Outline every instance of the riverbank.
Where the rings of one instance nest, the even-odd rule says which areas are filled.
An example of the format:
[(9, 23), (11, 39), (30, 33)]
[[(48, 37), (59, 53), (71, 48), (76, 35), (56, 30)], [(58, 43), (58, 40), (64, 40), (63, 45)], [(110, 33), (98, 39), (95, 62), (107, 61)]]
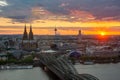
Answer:
[(0, 70), (7, 70), (20, 69), (33, 69), (33, 65), (1, 65), (0, 68)]
[(33, 69), (22, 69), (18, 70), (20, 69), (15, 70), (17, 69), (13, 70), (0, 70), (0, 80), (51, 80), (47, 74), (46, 75), (45, 70), (44, 72), (41, 68), (37, 67), (33, 67)]
[(107, 56), (101, 57), (91, 56), (87, 56), (83, 55), (85, 56), (81, 56), (77, 58), (71, 57), (70, 59), (74, 65), (77, 61), (78, 62), (82, 64), (86, 63), (86, 62), (91, 64), (95, 63), (93, 64), (106, 64), (115, 63), (115, 64), (120, 62), (120, 56), (118, 56), (106, 57)]

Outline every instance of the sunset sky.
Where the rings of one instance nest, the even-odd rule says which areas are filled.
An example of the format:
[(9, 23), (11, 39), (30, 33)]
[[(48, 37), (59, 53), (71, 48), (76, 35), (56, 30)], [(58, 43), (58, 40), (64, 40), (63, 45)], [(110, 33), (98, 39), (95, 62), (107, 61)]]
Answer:
[(120, 0), (0, 0), (0, 34), (22, 34), (24, 30), (24, 26), (26, 22), (28, 33), (30, 24), (28, 23), (31, 23), (33, 27), (33, 30), (34, 34), (41, 35), (53, 35), (54, 33), (54, 28), (56, 27), (58, 28), (58, 32), (57, 33), (61, 35), (74, 35), (78, 34), (78, 30), (80, 29), (82, 30), (82, 34), (88, 35), (95, 34), (99, 34), (103, 33), (106, 35), (120, 35)]

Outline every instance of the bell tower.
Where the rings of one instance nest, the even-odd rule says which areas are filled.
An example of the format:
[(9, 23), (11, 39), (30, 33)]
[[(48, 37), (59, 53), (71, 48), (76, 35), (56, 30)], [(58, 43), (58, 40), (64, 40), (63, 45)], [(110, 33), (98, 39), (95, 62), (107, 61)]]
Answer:
[(32, 29), (32, 25), (30, 23), (30, 29), (29, 36), (29, 40), (34, 40), (33, 35)]
[(25, 40), (28, 40), (28, 36), (26, 28), (26, 24), (25, 23), (24, 33), (23, 34), (23, 38), (21, 39)]

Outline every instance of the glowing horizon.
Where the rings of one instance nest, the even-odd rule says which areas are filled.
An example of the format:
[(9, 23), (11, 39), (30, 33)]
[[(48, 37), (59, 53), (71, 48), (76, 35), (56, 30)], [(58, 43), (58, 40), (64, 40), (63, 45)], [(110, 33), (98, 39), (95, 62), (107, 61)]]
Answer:
[(78, 34), (78, 30), (81, 29), (82, 30), (82, 34), (89, 35), (98, 35), (102, 33), (100, 32), (104, 32), (106, 36), (107, 35), (120, 35), (120, 11), (119, 9), (120, 5), (118, 5), (119, 1), (117, 0), (108, 0), (110, 1), (101, 0), (93, 2), (94, 1), (90, 1), (84, 0), (86, 1), (80, 0), (73, 1), (71, 0), (66, 1), (62, 0), (57, 1), (55, 0), (48, 1), (40, 0), (42, 1), (34, 0), (35, 1), (31, 0), (27, 1), (28, 0), (18, 0), (14, 1), (10, 0), (2, 0), (0, 4), (0, 34), (23, 34), (23, 31), (25, 23), (26, 23), (29, 28), (29, 26), (31, 22), (33, 26), (33, 30), (34, 34), (39, 35), (53, 35), (54, 33), (54, 27), (57, 27), (58, 29), (58, 34), (63, 35), (76, 35)]

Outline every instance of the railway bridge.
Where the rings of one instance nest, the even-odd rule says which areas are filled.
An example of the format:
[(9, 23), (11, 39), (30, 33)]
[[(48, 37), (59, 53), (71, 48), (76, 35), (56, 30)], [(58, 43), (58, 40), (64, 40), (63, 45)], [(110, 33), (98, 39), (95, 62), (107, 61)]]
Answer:
[(60, 80), (99, 80), (99, 79), (89, 74), (78, 74), (77, 70), (75, 69), (73, 65), (65, 55), (61, 55), (57, 56), (59, 55), (44, 53), (43, 55), (42, 52), (39, 56), (40, 60), (40, 64), (47, 68), (51, 71), (58, 77), (59, 77)]

